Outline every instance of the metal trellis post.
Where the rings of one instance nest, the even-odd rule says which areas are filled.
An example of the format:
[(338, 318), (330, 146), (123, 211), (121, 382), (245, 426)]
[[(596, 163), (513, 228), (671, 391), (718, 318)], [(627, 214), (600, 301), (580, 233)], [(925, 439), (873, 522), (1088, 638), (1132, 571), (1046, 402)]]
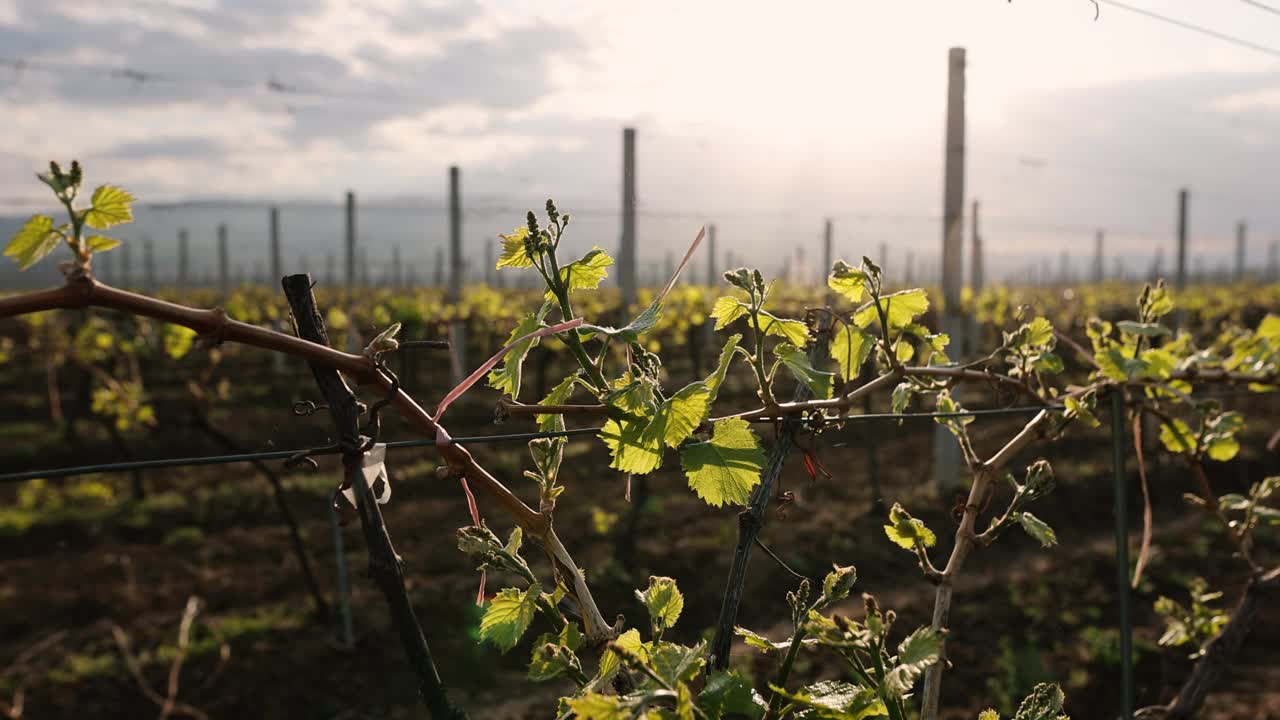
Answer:
[(1132, 657), (1132, 623), (1130, 607), (1127, 510), (1127, 480), (1125, 468), (1125, 457), (1124, 402), (1123, 393), (1117, 390), (1111, 393), (1112, 456), (1114, 488), (1114, 507), (1116, 542), (1117, 603), (1118, 607), (1121, 680), (1121, 719), (1130, 720), (1133, 716), (1134, 696)]

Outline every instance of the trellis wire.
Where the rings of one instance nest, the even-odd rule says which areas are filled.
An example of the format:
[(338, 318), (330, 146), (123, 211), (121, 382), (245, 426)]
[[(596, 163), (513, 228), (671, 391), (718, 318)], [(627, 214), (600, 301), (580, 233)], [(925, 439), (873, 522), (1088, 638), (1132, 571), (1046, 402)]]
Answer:
[[(341, 451), (337, 447), (327, 448), (283, 450), (195, 457), (158, 459), (96, 464), (63, 468), (37, 470), (0, 474), (0, 483), (20, 482), (36, 479), (63, 478), (91, 474), (213, 465), (269, 460), (285, 460), (304, 453), (310, 456), (337, 454)], [(887, 413), (854, 415), (828, 419), (823, 422), (840, 425), (855, 421), (872, 421), (1026, 414), (1033, 414), (1045, 410), (1063, 410), (1063, 405), (1041, 405), (959, 411), (955, 412)], [(579, 428), (570, 430), (457, 437), (452, 438), (447, 443), (464, 445), (524, 441), (543, 438), (568, 437), (598, 434), (602, 428)], [(436, 445), (434, 438), (386, 442), (387, 450), (424, 447)], [(772, 423), (777, 419), (763, 418), (755, 422)]]

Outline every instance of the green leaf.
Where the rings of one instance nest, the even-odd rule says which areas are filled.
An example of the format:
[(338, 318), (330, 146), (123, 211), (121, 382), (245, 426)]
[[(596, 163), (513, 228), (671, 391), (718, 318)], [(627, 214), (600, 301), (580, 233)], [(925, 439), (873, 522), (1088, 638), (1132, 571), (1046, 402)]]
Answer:
[(702, 382), (694, 382), (683, 388), (663, 403), (645, 431), (646, 435), (659, 438), (668, 446), (674, 448), (688, 438), (708, 414), (712, 395), (712, 391)]
[(858, 375), (861, 367), (869, 355), (874, 343), (874, 338), (856, 326), (845, 324), (833, 335), (829, 348), (831, 356), (836, 362), (839, 368), (839, 374), (847, 381), (853, 381)]
[(567, 704), (573, 713), (573, 717), (583, 720), (630, 720), (632, 713), (631, 706), (620, 697), (591, 692), (576, 698), (567, 699)]
[(706, 648), (705, 640), (693, 648), (667, 642), (655, 642), (648, 647), (649, 662), (656, 673), (671, 685), (690, 682), (700, 673), (706, 662), (703, 658)]
[(715, 301), (711, 313), (711, 317), (716, 320), (714, 329), (718, 331), (745, 316), (749, 311), (749, 306), (734, 296), (722, 296)]
[(579, 329), (580, 333), (588, 335), (598, 333), (618, 338), (627, 343), (638, 341), (639, 337), (653, 328), (661, 318), (663, 307), (660, 300), (656, 299), (630, 323), (622, 328), (615, 328), (583, 324)]
[[(786, 651), (790, 648), (792, 641), (791, 637), (787, 641), (775, 642), (771, 641), (766, 637), (746, 628), (739, 626), (735, 626), (734, 630), (735, 634), (741, 637), (746, 644), (759, 650), (767, 654), (770, 653)], [(806, 642), (813, 639), (809, 638)]]
[(843, 566), (833, 565), (834, 570), (825, 576), (823, 586), (823, 596), (828, 603), (840, 601), (848, 597), (857, 578), (856, 568), (852, 566)]
[(827, 399), (831, 397), (834, 374), (817, 370), (812, 367), (806, 354), (797, 347), (789, 343), (780, 343), (774, 348), (774, 352), (795, 378), (808, 387), (810, 391), (816, 399)]
[(1167, 450), (1174, 453), (1183, 453), (1195, 451), (1196, 435), (1184, 421), (1174, 418), (1171, 425), (1167, 422), (1162, 424), (1160, 434), (1160, 440)]
[[(540, 338), (535, 337), (524, 340), (512, 347), (505, 357), (501, 366), (494, 369), (488, 374), (488, 384), (503, 393), (509, 395), (514, 399), (518, 397), (521, 387), (523, 363), (531, 349), (539, 343)], [(510, 343), (541, 328), (543, 324), (544, 313), (540, 311), (524, 317), (512, 331), (508, 339)]]
[(1077, 418), (1083, 422), (1088, 426), (1094, 428), (1099, 427), (1100, 423), (1087, 404), (1080, 399), (1073, 397), (1065, 397), (1064, 402), (1067, 409), (1066, 417), (1073, 418)]
[(84, 223), (90, 227), (102, 230), (121, 224), (131, 222), (133, 218), (131, 204), (135, 199), (131, 194), (121, 188), (104, 184), (95, 189), (91, 199), (91, 207), (84, 215)]
[(1028, 512), (1019, 512), (1015, 518), (1027, 534), (1034, 538), (1044, 547), (1050, 547), (1057, 544), (1056, 534), (1048, 524)]
[(1037, 685), (1021, 704), (1012, 720), (1057, 720), (1062, 713), (1065, 697), (1060, 687), (1055, 684), (1042, 683)]
[(905, 411), (910, 400), (915, 391), (915, 386), (908, 382), (903, 382), (896, 386), (891, 395), (891, 409), (894, 414), (901, 414)]
[(716, 422), (711, 441), (686, 445), (681, 456), (681, 463), (691, 489), (710, 506), (719, 507), (726, 503), (746, 506), (752, 490), (760, 481), (760, 474), (765, 461), (765, 455), (747, 422), (739, 418), (728, 418)]
[(708, 399), (708, 408), (714, 402), (723, 383), (741, 337), (741, 334), (734, 334), (728, 338), (719, 356), (716, 368), (704, 381), (711, 393)]
[[(581, 258), (560, 269), (560, 280), (566, 283), (569, 291), (578, 290), (595, 290), (608, 275), (607, 268), (614, 265), (614, 260), (603, 250), (598, 247), (594, 248)], [(555, 302), (557, 297), (548, 289), (545, 294), (545, 300)]]
[(1063, 360), (1055, 353), (1048, 351), (1043, 351), (1037, 358), (1033, 364), (1034, 369), (1041, 372), (1051, 374), (1057, 374), (1063, 372), (1065, 366)]
[(886, 313), (890, 329), (903, 328), (928, 309), (929, 303), (926, 291), (919, 288), (893, 293), (882, 298), (886, 306)]
[(618, 421), (611, 419), (601, 428), (600, 437), (612, 451), (613, 459), (610, 467), (621, 472), (642, 475), (653, 472), (661, 465), (663, 450), (663, 437), (658, 434), (645, 432), (648, 427), (648, 422), (625, 421), (620, 425)]
[(828, 680), (811, 685), (792, 693), (771, 684), (771, 689), (797, 705), (812, 709), (805, 717), (826, 720), (856, 720), (889, 715), (888, 710), (874, 689), (857, 686), (846, 682)]
[(173, 324), (165, 324), (163, 331), (163, 343), (166, 354), (173, 359), (180, 359), (190, 351), (197, 333), (189, 327)]
[(808, 327), (804, 322), (796, 320), (779, 318), (766, 311), (761, 310), (759, 314), (761, 327), (765, 335), (779, 336), (784, 338), (789, 343), (797, 347), (803, 347), (807, 345), (809, 338)]
[(827, 281), (829, 287), (851, 302), (860, 303), (866, 291), (867, 275), (863, 270), (852, 267), (842, 260), (836, 260)]
[(648, 589), (643, 591), (636, 590), (636, 597), (646, 606), (654, 631), (668, 629), (673, 627), (680, 615), (684, 605), (684, 599), (673, 578), (657, 576), (650, 576)]
[(1226, 437), (1218, 437), (1210, 440), (1206, 449), (1206, 453), (1211, 459), (1222, 462), (1231, 461), (1238, 453), (1241, 447), (1234, 437), (1228, 436)]
[(518, 227), (507, 235), (499, 235), (502, 245), (502, 251), (495, 265), (495, 269), (500, 269), (505, 267), (518, 268), (527, 268), (535, 266), (533, 260), (528, 254), (526, 244), (529, 234), (528, 226)]
[(709, 718), (744, 716), (750, 720), (760, 720), (766, 709), (765, 701), (754, 690), (750, 682), (742, 677), (739, 671), (719, 671), (709, 676), (705, 687), (699, 695), (697, 704)]
[(580, 669), (580, 664), (573, 654), (582, 643), (582, 637), (577, 622), (567, 622), (558, 635), (545, 633), (535, 642), (528, 674), (529, 679), (535, 681), (543, 681), (552, 679), (561, 675), (571, 668)]
[(942, 647), (942, 634), (928, 627), (920, 627), (900, 643), (894, 667), (887, 675), (885, 681), (886, 689), (899, 697), (906, 695), (927, 667), (940, 660)]
[(93, 252), (105, 252), (115, 248), (121, 245), (121, 241), (111, 238), (103, 236), (93, 236), (86, 239), (86, 244), (89, 250)]
[[(619, 635), (614, 642), (620, 647), (627, 650), (643, 659), (645, 655), (644, 647), (637, 629), (632, 628)], [(597, 677), (604, 680), (611, 678), (617, 671), (621, 664), (621, 659), (616, 652), (607, 649), (601, 658)]]
[(1131, 321), (1119, 321), (1114, 325), (1120, 332), (1132, 335), (1147, 337), (1157, 337), (1172, 334), (1170, 328), (1158, 323), (1143, 323)]
[(14, 258), (21, 270), (25, 270), (46, 256), (55, 249), (63, 236), (53, 226), (53, 219), (44, 215), (33, 215), (11, 239), (6, 248), (4, 255)]
[[(538, 405), (555, 405), (566, 404), (574, 390), (576, 375), (569, 375), (554, 387), (545, 398), (539, 401)], [(563, 415), (537, 415), (536, 420), (540, 431), (545, 432), (563, 430), (564, 426)]]
[(1042, 316), (1038, 316), (1024, 326), (1025, 332), (1024, 340), (1026, 346), (1039, 347), (1049, 345), (1054, 338), (1054, 332), (1051, 322), (1046, 318)]
[(488, 604), (480, 622), (480, 638), (497, 646), (505, 653), (514, 647), (527, 629), (533, 617), (541, 590), (539, 584), (533, 583), (525, 593), (515, 588), (502, 589)]
[(936, 542), (936, 536), (922, 521), (911, 517), (900, 504), (895, 503), (889, 514), (890, 524), (883, 526), (887, 537), (896, 544), (907, 550), (914, 550), (917, 546), (932, 547)]
[(366, 353), (378, 353), (393, 350), (398, 347), (398, 342), (395, 338), (401, 329), (401, 323), (397, 322), (388, 327), (372, 339), (366, 348)]

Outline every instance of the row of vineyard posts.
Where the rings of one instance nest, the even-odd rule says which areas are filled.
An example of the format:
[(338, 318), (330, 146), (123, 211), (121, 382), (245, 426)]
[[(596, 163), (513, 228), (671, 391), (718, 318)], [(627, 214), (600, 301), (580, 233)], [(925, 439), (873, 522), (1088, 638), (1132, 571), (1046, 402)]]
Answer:
[[(533, 640), (529, 677), (565, 686), (556, 713), (584, 718), (803, 717), (939, 717), (951, 608), (968, 557), (1017, 527), (1048, 548), (1058, 543), (1056, 532), (1031, 510), (1054, 490), (1054, 471), (1044, 459), (1023, 460), (1029, 448), (1099, 422), (1094, 411), (1109, 405), (1115, 424), (1130, 423), (1139, 448), (1144, 418), (1153, 419), (1162, 449), (1179, 460), (1200, 489), (1187, 502), (1217, 523), (1247, 584), (1237, 609), (1217, 623), (1199, 623), (1211, 594), (1194, 594), (1191, 609), (1163, 600), (1167, 643), (1192, 645), (1200, 659), (1181, 693), (1167, 706), (1146, 709), (1173, 718), (1192, 717), (1228, 668), (1265, 599), (1280, 586), (1280, 567), (1260, 556), (1253, 535), (1280, 522), (1280, 477), (1256, 481), (1248, 494), (1215, 495), (1203, 467), (1235, 457), (1245, 418), (1196, 393), (1223, 384), (1265, 393), (1280, 387), (1280, 315), (1268, 314), (1254, 329), (1226, 323), (1211, 337), (1199, 338), (1164, 322), (1175, 311), (1174, 294), (1161, 284), (1144, 288), (1131, 321), (1089, 320), (1079, 341), (1041, 317), (1022, 318), (980, 357), (960, 364), (947, 355), (954, 340), (923, 322), (933, 300), (924, 289), (887, 290), (882, 269), (867, 257), (856, 266), (835, 259), (827, 278), (832, 304), (787, 318), (770, 295), (774, 286), (757, 270), (739, 268), (723, 273), (728, 289), (711, 311), (720, 352), (705, 377), (678, 388), (664, 386), (663, 359), (643, 344), (664, 313), (664, 300), (704, 238), (701, 232), (664, 288), (627, 322), (611, 326), (574, 313), (574, 302), (599, 288), (614, 260), (599, 247), (572, 261), (557, 252), (572, 220), (552, 203), (501, 239), (496, 269), (539, 277), (546, 291), (511, 332), (509, 342), (428, 410), (406, 392), (386, 361), (404, 349), (392, 324), (356, 354), (331, 348), (308, 275), (287, 275), (282, 283), (293, 315), (294, 336), (238, 321), (222, 309), (197, 309), (108, 286), (93, 276), (94, 259), (121, 243), (98, 232), (132, 220), (132, 195), (103, 184), (80, 206), (83, 172), (77, 163), (39, 175), (67, 212), (66, 222), (34, 215), (4, 251), (25, 269), (65, 245), (62, 287), (0, 298), (0, 319), (57, 309), (103, 308), (187, 328), (211, 346), (233, 342), (302, 358), (310, 365), (334, 425), (345, 472), (332, 501), (359, 516), (373, 576), (385, 598), (425, 703), (434, 717), (462, 717), (443, 683), (404, 585), (403, 568), (380, 505), (389, 497), (379, 414), (392, 410), (435, 445), (443, 464), (437, 476), (457, 483), (473, 519), (456, 537), (483, 577), (492, 572), (506, 584), (485, 606), (480, 640), (510, 651), (537, 621), (552, 629)], [(931, 623), (898, 633), (893, 612), (865, 594), (859, 616), (849, 612), (856, 570), (838, 562), (820, 583), (801, 578), (789, 593), (791, 635), (777, 642), (738, 625), (737, 617), (751, 558), (793, 440), (852, 422), (867, 396), (888, 394), (895, 415), (929, 408), (960, 458), (968, 487), (950, 549), (944, 552), (934, 531), (898, 502), (889, 509), (883, 539), (915, 558), (921, 577), (915, 588), (934, 597)], [(656, 576), (636, 592), (648, 623), (608, 622), (560, 533), (581, 534), (555, 523), (557, 505), (574, 497), (560, 477), (570, 418), (593, 418), (621, 483), (678, 462), (691, 492), (708, 505), (742, 507), (715, 637), (689, 647), (663, 638), (679, 618), (686, 600), (671, 578)], [(451, 404), (482, 380), (502, 395), (504, 415), (536, 423), (524, 478), (538, 490), (537, 508), (528, 506), (447, 431), (444, 418)], [(1039, 410), (989, 453), (968, 429), (977, 419), (958, 400), (960, 387), (1015, 397)], [(532, 348), (554, 335), (577, 367), (534, 403), (522, 401), (522, 364)], [(725, 379), (735, 369), (752, 377), (760, 405), (744, 412), (717, 413), (717, 398)], [(795, 686), (790, 677), (801, 652), (836, 659), (850, 679)], [(1016, 718), (1064, 718), (1062, 689), (1045, 683), (1024, 700)], [(768, 677), (754, 679), (728, 665), (735, 638), (776, 660)], [(523, 554), (529, 544), (552, 560), (549, 573), (536, 575)], [(511, 529), (503, 541), (483, 517), (496, 511)], [(373, 402), (361, 402), (348, 383), (353, 381)], [(754, 428), (775, 426), (772, 444)], [(999, 638), (969, 638), (994, 648)]]

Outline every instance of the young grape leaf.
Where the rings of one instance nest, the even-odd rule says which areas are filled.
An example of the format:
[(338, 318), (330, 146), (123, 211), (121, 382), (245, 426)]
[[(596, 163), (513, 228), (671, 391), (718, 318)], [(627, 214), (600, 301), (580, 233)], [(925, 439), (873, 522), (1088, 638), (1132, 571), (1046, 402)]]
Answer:
[(25, 270), (46, 256), (56, 248), (62, 236), (53, 226), (53, 219), (44, 215), (33, 215), (12, 238), (6, 248), (4, 254), (13, 258), (21, 270)]
[(797, 320), (779, 318), (766, 311), (761, 310), (759, 314), (762, 331), (767, 335), (779, 336), (785, 338), (788, 343), (801, 348), (807, 345), (809, 337), (808, 328), (805, 323)]
[(108, 251), (122, 245), (119, 240), (103, 236), (92, 236), (86, 239), (86, 244), (90, 251), (97, 253)]
[[(539, 401), (538, 405), (556, 405), (565, 404), (569, 399), (575, 387), (576, 375), (569, 375), (554, 387), (545, 398)], [(564, 426), (563, 416), (558, 414), (548, 414), (535, 416), (540, 431), (545, 432), (563, 430)]]
[(834, 374), (817, 370), (810, 364), (807, 355), (797, 347), (789, 343), (781, 343), (774, 348), (774, 352), (795, 378), (807, 386), (816, 399), (827, 399), (831, 397)]
[(529, 255), (525, 244), (529, 234), (528, 226), (522, 226), (505, 235), (499, 234), (502, 245), (502, 251), (495, 265), (495, 269), (500, 269), (505, 267), (518, 268), (527, 268), (535, 266), (533, 260)]
[[(637, 629), (632, 628), (618, 636), (614, 643), (642, 659), (646, 657), (645, 648)], [(621, 665), (621, 658), (612, 650), (607, 650), (601, 657), (597, 678), (604, 680), (612, 678)]]
[(885, 685), (887, 690), (899, 697), (906, 695), (926, 668), (940, 660), (942, 645), (942, 634), (928, 627), (920, 627), (903, 640), (898, 649), (898, 654), (894, 660), (894, 667), (885, 678)]
[[(501, 366), (494, 369), (488, 374), (488, 385), (514, 398), (518, 398), (522, 382), (522, 365), (530, 350), (539, 343), (539, 338), (533, 337), (521, 341), (513, 346), (505, 357)], [(543, 305), (539, 312), (525, 316), (512, 331), (508, 339), (508, 344), (530, 334), (542, 327), (547, 305)]]
[(91, 207), (85, 212), (83, 220), (85, 224), (96, 229), (104, 230), (119, 224), (131, 222), (133, 218), (131, 204), (135, 199), (131, 194), (121, 188), (104, 184), (95, 189), (91, 199)]
[(856, 303), (860, 302), (865, 293), (867, 278), (866, 273), (862, 270), (852, 267), (842, 260), (836, 260), (827, 281), (829, 287), (851, 302)]
[(660, 642), (652, 643), (649, 648), (649, 660), (656, 673), (670, 685), (691, 682), (701, 671), (705, 663), (704, 657), (706, 648), (706, 640), (692, 648), (668, 642)]
[(858, 376), (861, 367), (869, 355), (874, 343), (874, 338), (856, 326), (845, 324), (833, 335), (829, 348), (831, 356), (836, 362), (839, 368), (839, 374), (847, 382), (852, 381)]
[[(569, 291), (578, 290), (594, 290), (598, 288), (601, 281), (608, 276), (607, 268), (614, 265), (614, 260), (603, 250), (598, 247), (594, 248), (581, 258), (560, 269), (560, 279), (566, 284)], [(552, 302), (556, 302), (556, 296), (548, 289), (545, 294), (545, 300)]]
[(1195, 450), (1195, 435), (1187, 424), (1182, 420), (1174, 418), (1171, 425), (1167, 423), (1162, 423), (1159, 439), (1168, 451), (1175, 453), (1191, 452)]
[(811, 716), (827, 720), (859, 720), (888, 715), (887, 708), (874, 689), (857, 686), (841, 681), (826, 680), (801, 689), (793, 693), (771, 684), (770, 689), (796, 704), (817, 711)]
[(712, 391), (702, 382), (695, 382), (686, 386), (660, 405), (657, 412), (643, 433), (648, 437), (656, 438), (670, 447), (674, 448), (689, 437), (709, 412)]
[(648, 588), (644, 591), (636, 590), (635, 595), (646, 606), (654, 631), (672, 628), (679, 617), (684, 607), (684, 599), (674, 580), (668, 577), (650, 576)]
[(1059, 720), (1065, 700), (1064, 694), (1059, 686), (1055, 684), (1042, 683), (1035, 686), (1031, 693), (1023, 701), (1014, 716), (1013, 720)]
[(524, 593), (515, 588), (502, 589), (490, 602), (486, 608), (480, 624), (480, 638), (497, 646), (505, 653), (514, 647), (527, 629), (532, 620), (541, 590), (539, 584), (534, 583)]
[(726, 503), (746, 505), (752, 490), (759, 482), (765, 456), (747, 422), (739, 418), (728, 418), (716, 422), (710, 441), (686, 445), (681, 456), (681, 462), (691, 489), (710, 506), (719, 507)]
[(766, 709), (765, 701), (754, 690), (750, 682), (742, 677), (739, 671), (720, 671), (710, 675), (705, 686), (697, 700), (698, 706), (711, 718), (743, 716), (751, 720), (760, 720)]
[[(882, 297), (878, 300), (884, 308), (887, 322), (890, 330), (901, 329), (912, 323), (914, 319), (928, 309), (929, 303), (926, 291), (920, 288), (896, 292)], [(879, 321), (879, 314), (874, 302), (856, 312), (853, 323), (864, 329)]]
[(642, 475), (653, 472), (661, 465), (663, 450), (663, 438), (660, 434), (646, 432), (649, 423), (625, 420), (620, 424), (617, 420), (611, 419), (601, 428), (600, 437), (611, 450), (613, 458), (610, 467), (621, 472)]
[(1056, 534), (1048, 524), (1028, 512), (1017, 513), (1017, 520), (1026, 533), (1034, 538), (1044, 547), (1050, 547), (1057, 544)]
[(749, 312), (749, 306), (734, 296), (722, 296), (715, 301), (711, 313), (711, 317), (716, 320), (714, 329), (718, 331), (738, 320)]
[(709, 406), (714, 403), (734, 355), (739, 342), (742, 336), (737, 333), (728, 338), (720, 354), (715, 371), (704, 381), (711, 393), (707, 401)]
[(582, 720), (630, 720), (633, 716), (631, 704), (617, 696), (589, 692), (579, 697), (567, 699), (566, 704), (572, 712), (572, 717)]
[(911, 517), (900, 504), (895, 503), (889, 514), (890, 524), (883, 526), (887, 537), (896, 544), (907, 550), (914, 550), (918, 545), (926, 548), (934, 546), (937, 537), (922, 521)]

